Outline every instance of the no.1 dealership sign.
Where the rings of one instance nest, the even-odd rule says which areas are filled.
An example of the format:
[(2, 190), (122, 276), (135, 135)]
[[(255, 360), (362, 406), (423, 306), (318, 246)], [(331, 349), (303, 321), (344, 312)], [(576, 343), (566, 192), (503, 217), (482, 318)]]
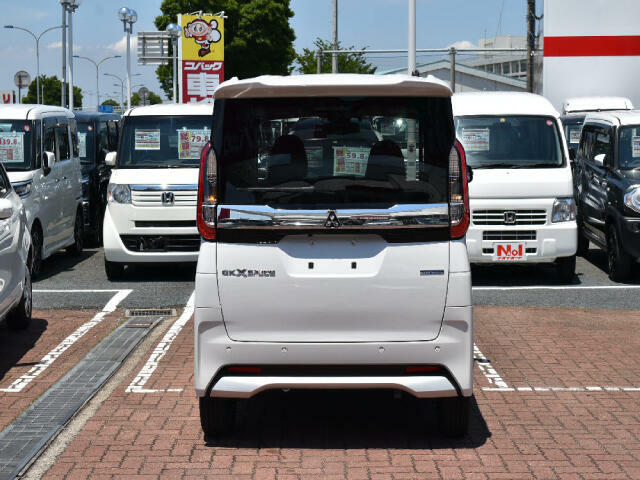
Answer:
[(178, 16), (178, 22), (182, 29), (182, 34), (179, 40), (179, 83), (182, 103), (197, 102), (213, 97), (213, 91), (224, 79), (224, 18), (212, 15), (184, 14)]

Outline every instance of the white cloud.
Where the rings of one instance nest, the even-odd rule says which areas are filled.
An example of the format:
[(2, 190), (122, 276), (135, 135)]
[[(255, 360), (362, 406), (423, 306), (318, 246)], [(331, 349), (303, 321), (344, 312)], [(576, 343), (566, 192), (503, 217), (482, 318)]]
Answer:
[(47, 49), (57, 49), (61, 48), (62, 44), (61, 40), (57, 42), (54, 42), (46, 46)]
[[(115, 53), (123, 55), (126, 53), (126, 34), (121, 39), (114, 43), (106, 46), (107, 49), (111, 50)], [(131, 36), (130, 46), (131, 50), (134, 55), (137, 50), (137, 36)]]
[(447, 46), (446, 48), (450, 48), (452, 47), (458, 49), (467, 49), (478, 48), (473, 42), (464, 40), (465, 41), (459, 41)]

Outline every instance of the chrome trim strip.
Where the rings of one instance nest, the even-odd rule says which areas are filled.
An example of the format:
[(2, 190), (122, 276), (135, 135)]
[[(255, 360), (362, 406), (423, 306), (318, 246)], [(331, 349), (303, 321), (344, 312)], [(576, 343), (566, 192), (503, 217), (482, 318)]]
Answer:
[[(369, 228), (374, 229), (397, 228), (424, 228), (449, 226), (449, 208), (447, 204), (417, 204), (415, 205), (396, 205), (388, 209), (361, 209), (319, 210), (299, 210), (277, 209), (267, 206), (239, 205), (217, 205), (217, 213), (217, 228), (226, 229), (242, 228), (249, 229), (269, 228), (274, 229), (328, 229), (326, 223), (330, 212), (335, 212), (339, 222), (337, 229), (356, 229)], [(212, 209), (216, 206), (203, 206), (203, 209)], [(205, 218), (211, 218), (210, 214), (205, 214)]]
[(226, 376), (217, 381), (211, 391), (211, 397), (248, 398), (264, 390), (287, 388), (300, 389), (366, 389), (370, 388), (383, 389), (397, 389), (405, 391), (419, 398), (453, 397), (457, 396), (457, 390), (448, 378), (441, 376), (427, 376), (377, 377), (369, 376), (337, 377), (323, 376), (313, 377), (285, 376), (281, 377), (261, 376)]
[(192, 191), (190, 190), (197, 191), (198, 189), (198, 184), (186, 184), (170, 185), (148, 184), (131, 184), (129, 188), (133, 191)]

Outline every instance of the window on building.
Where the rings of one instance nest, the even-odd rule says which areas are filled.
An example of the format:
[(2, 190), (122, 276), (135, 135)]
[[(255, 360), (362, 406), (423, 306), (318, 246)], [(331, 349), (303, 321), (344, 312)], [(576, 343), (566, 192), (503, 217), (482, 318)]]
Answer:
[(510, 69), (510, 63), (508, 62), (504, 62), (506, 63), (502, 63), (502, 73), (503, 75), (510, 74), (511, 70)]

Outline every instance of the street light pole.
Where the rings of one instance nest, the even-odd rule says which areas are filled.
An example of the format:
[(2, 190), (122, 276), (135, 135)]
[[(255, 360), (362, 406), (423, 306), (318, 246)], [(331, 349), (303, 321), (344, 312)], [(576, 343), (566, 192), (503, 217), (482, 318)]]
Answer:
[[(336, 50), (338, 49), (338, 0), (333, 0), (333, 49)], [(332, 73), (338, 73), (338, 54), (333, 52), (332, 57)]]
[[(114, 74), (108, 73), (104, 73), (105, 76), (110, 76), (115, 78), (120, 82), (121, 92), (121, 97), (120, 106), (123, 112), (124, 112), (124, 79)], [(117, 84), (114, 86), (118, 86)]]
[(66, 51), (67, 47), (66, 42), (66, 38), (67, 34), (66, 29), (66, 8), (65, 4), (61, 2), (62, 14), (62, 54), (62, 71), (61, 94), (61, 107), (65, 108), (66, 104), (66, 90)]
[(137, 20), (137, 12), (134, 10), (123, 6), (118, 13), (119, 18), (123, 23), (124, 30), (127, 34), (126, 39), (127, 48), (126, 53), (126, 57), (127, 75), (126, 79), (127, 87), (127, 109), (131, 109), (131, 90), (130, 57), (130, 37), (133, 25)]
[(39, 63), (39, 41), (43, 34), (51, 30), (59, 28), (63, 28), (63, 26), (61, 25), (50, 27), (42, 31), (37, 37), (31, 30), (24, 28), (11, 25), (5, 25), (4, 28), (11, 29), (15, 29), (24, 31), (28, 33), (35, 39), (36, 45), (36, 58), (37, 70), (36, 83), (37, 103), (40, 104), (40, 86)]
[(97, 98), (96, 111), (99, 111), (99, 68), (100, 64), (109, 59), (118, 58), (122, 57), (119, 55), (109, 56), (102, 59), (98, 62), (96, 62), (90, 58), (78, 55), (74, 55), (73, 58), (79, 58), (84, 59), (93, 63), (96, 69), (96, 94)]
[[(415, 75), (416, 73), (416, 0), (409, 0), (408, 13), (408, 75)], [(416, 181), (416, 123), (415, 119), (407, 119), (407, 162), (406, 177), (408, 181)]]
[(182, 32), (181, 27), (176, 24), (172, 23), (166, 26), (166, 30), (170, 35), (172, 43), (173, 63), (173, 102), (178, 104), (177, 83), (177, 45), (178, 39)]
[(81, 0), (61, 0), (61, 4), (65, 7), (68, 14), (68, 46), (69, 50), (68, 59), (68, 86), (69, 108), (73, 112), (74, 106), (73, 61), (73, 14), (83, 1)]

